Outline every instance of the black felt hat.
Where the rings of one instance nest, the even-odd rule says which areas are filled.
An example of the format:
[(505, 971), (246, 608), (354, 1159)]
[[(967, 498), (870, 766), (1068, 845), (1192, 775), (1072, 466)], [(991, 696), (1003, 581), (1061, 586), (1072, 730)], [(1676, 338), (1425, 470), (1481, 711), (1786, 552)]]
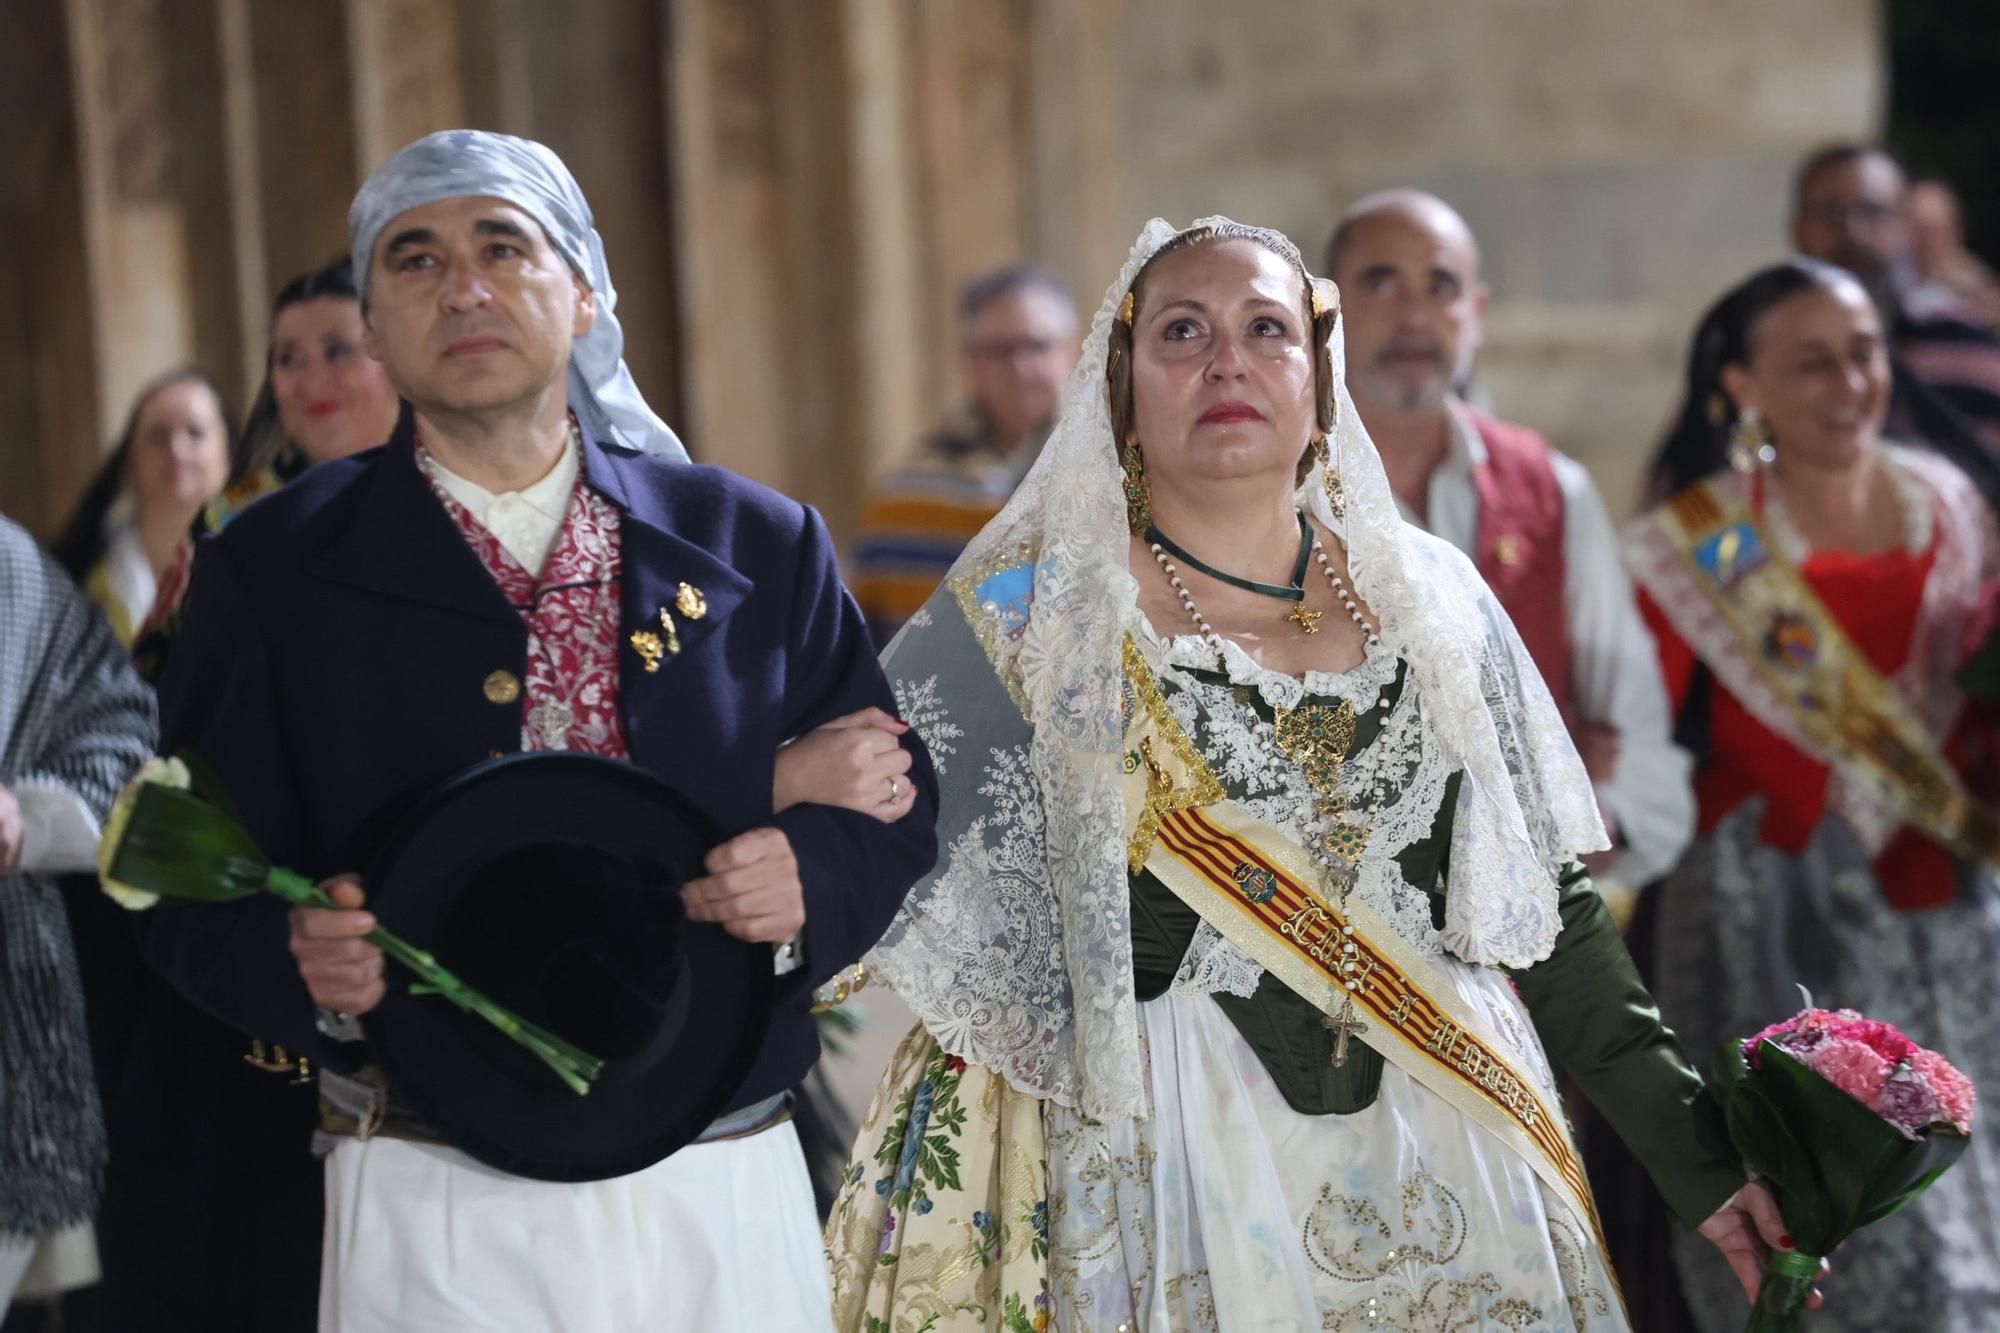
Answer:
[(378, 848), (367, 871), (368, 906), (381, 923), (496, 1002), (606, 1062), (588, 1094), (577, 1095), (527, 1050), (483, 1020), (434, 995), (413, 995), (392, 962), (388, 995), (365, 1022), (373, 1056), (388, 1074), (394, 1098), (413, 1107), (450, 1143), (490, 1166), (524, 1177), (569, 1182), (611, 1178), (645, 1169), (687, 1144), (720, 1114), (755, 1060), (768, 1026), (774, 987), (772, 951), (685, 917), (678, 890), (704, 873), (703, 856), (722, 839), (713, 825), (674, 790), (628, 763), (552, 751), (486, 762), (451, 779), (417, 804)]

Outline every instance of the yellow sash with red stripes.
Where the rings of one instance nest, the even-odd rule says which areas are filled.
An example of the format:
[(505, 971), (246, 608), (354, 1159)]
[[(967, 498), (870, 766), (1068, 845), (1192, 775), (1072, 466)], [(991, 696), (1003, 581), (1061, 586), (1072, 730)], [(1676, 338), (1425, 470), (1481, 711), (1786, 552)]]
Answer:
[(1603, 1234), (1584, 1170), (1550, 1092), (1515, 1068), (1498, 1033), (1439, 969), (1361, 898), (1351, 895), (1344, 907), (1316, 890), (1321, 872), (1298, 843), (1231, 803), (1161, 696), (1156, 676), (1129, 641), (1124, 662), (1134, 698), (1127, 733), (1128, 808), (1136, 813), (1129, 848), (1133, 871), (1143, 866), (1233, 944), (1326, 1015), (1422, 1085), (1477, 1122), (1524, 1158), (1604, 1247)]
[(1713, 478), (1675, 496), (1656, 517), (1749, 664), (1782, 706), (1816, 758), (1861, 781), (1906, 823), (1920, 829), (1961, 857), (2000, 866), (2000, 819), (1967, 791), (1922, 719), (1849, 638), (1800, 573), (1775, 547), (1753, 512), (1725, 488), (1728, 482)]
[(1360, 898), (1351, 896), (1344, 910), (1309, 887), (1318, 876), (1298, 845), (1233, 805), (1171, 811), (1161, 818), (1146, 867), (1222, 935), (1331, 1018), (1350, 995), (1363, 1018), (1358, 1035), (1394, 1065), (1485, 1127), (1522, 1155), (1603, 1244), (1602, 1232), (1586, 1176), (1563, 1121), (1532, 1081), (1514, 1069), (1497, 1034), (1442, 973)]

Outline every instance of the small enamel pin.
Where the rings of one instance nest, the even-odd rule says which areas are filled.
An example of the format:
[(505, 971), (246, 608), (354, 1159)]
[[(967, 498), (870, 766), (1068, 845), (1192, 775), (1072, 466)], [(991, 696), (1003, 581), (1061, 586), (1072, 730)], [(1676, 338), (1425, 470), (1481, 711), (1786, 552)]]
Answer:
[(704, 619), (708, 613), (708, 607), (704, 593), (699, 588), (682, 581), (678, 586), (675, 606), (682, 616), (691, 621), (698, 621)]

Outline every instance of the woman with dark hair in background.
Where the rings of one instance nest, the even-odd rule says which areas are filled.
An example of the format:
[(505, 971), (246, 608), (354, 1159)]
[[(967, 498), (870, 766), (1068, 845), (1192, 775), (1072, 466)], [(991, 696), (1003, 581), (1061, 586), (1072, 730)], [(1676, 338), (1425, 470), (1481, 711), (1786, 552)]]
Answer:
[(256, 498), (278, 488), (309, 467), (385, 443), (395, 427), (401, 402), (380, 363), (365, 353), (360, 303), (346, 256), (294, 279), (279, 292), (273, 307), (266, 377), (254, 402), (238, 445), (229, 487), (210, 510), (210, 527), (217, 529)]
[(159, 609), (178, 604), (203, 509), (221, 490), (228, 474), (231, 425), (219, 386), (198, 370), (178, 369), (155, 379), (140, 391), (113, 450), (52, 548), (52, 553), (93, 603), (102, 609), (122, 643), (131, 648)]
[[(130, 943), (130, 926), (96, 894), (71, 904), (90, 998), (92, 1030), (113, 1150), (99, 1230), (104, 1272), (98, 1327), (107, 1330), (304, 1329), (315, 1324), (323, 1204), (322, 1173), (308, 1148), (318, 1115), (310, 1067), (281, 1046), (251, 1040), (194, 1007), (146, 969)], [(346, 259), (288, 282), (274, 303), (267, 374), (238, 443), (230, 486), (218, 496), (223, 464), (207, 494), (206, 528), (216, 531), (249, 504), (311, 466), (386, 442), (395, 425), (399, 400), (378, 363), (363, 352), (359, 302)], [(165, 629), (141, 647), (142, 671), (156, 679), (170, 644), (178, 587), (151, 619)]]
[[(1683, 740), (1696, 757), (1697, 842), (1657, 892), (1652, 986), (1667, 1022), (1698, 1055), (1799, 1006), (1802, 985), (1817, 1003), (1856, 1008), (1942, 1050), (1987, 1090), (2000, 1075), (2000, 842), (1966, 749), (1981, 729), (1954, 679), (1988, 620), (1984, 595), (2000, 564), (1992, 517), (1966, 472), (1935, 452), (1882, 441), (1892, 382), (1882, 321), (1865, 290), (1844, 270), (1797, 258), (1761, 271), (1723, 297), (1699, 324), (1689, 360), (1686, 404), (1655, 465), (1677, 493), (1630, 529), (1626, 553), (1660, 649)], [(1840, 1252), (1840, 1300), (1814, 1317), (1818, 1329), (1991, 1328), (2000, 1317), (2000, 1158), (1976, 1139), (1968, 1163), (1903, 1212), (1859, 1233)], [(1678, 1237), (1676, 1263), (1695, 1324), (1706, 1331), (1741, 1328), (1745, 1307), (1730, 1273), (1690, 1237)]]

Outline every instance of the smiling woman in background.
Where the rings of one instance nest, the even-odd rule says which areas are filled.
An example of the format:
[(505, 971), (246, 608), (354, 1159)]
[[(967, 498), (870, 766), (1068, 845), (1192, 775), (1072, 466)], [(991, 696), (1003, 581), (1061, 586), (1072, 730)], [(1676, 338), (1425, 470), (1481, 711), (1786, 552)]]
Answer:
[(400, 402), (381, 365), (362, 350), (362, 312), (347, 258), (293, 279), (280, 291), (274, 303), (266, 379), (252, 407), (237, 453), (234, 475), (227, 490), (210, 510), (210, 527), (218, 529), (252, 501), (315, 465), (385, 443), (396, 425)]
[[(1628, 535), (1628, 560), (1660, 649), (1682, 741), (1696, 758), (1697, 839), (1679, 869), (1659, 887), (1654, 987), (1665, 1017), (1698, 1056), (1798, 1005), (1801, 985), (1820, 1003), (1856, 1008), (1940, 1048), (1988, 1094), (2000, 1075), (2000, 901), (1993, 870), (2000, 843), (1971, 755), (1991, 730), (1967, 705), (1955, 676), (1985, 623), (1997, 556), (1992, 517), (1963, 471), (1933, 452), (1880, 439), (1892, 383), (1882, 320), (1869, 296), (1847, 272), (1807, 258), (1761, 270), (1716, 302), (1694, 335), (1683, 412), (1654, 465), (1686, 486)], [(1909, 1208), (1855, 1236), (1839, 1253), (1839, 1300), (1812, 1320), (1815, 1329), (1988, 1329), (2000, 1315), (2000, 1236), (1994, 1191), (2000, 1164), (1987, 1140), (1974, 1139), (1968, 1161)], [(1741, 1328), (1744, 1308), (1725, 1269), (1686, 1236), (1675, 1254), (1696, 1325), (1708, 1331)]]

